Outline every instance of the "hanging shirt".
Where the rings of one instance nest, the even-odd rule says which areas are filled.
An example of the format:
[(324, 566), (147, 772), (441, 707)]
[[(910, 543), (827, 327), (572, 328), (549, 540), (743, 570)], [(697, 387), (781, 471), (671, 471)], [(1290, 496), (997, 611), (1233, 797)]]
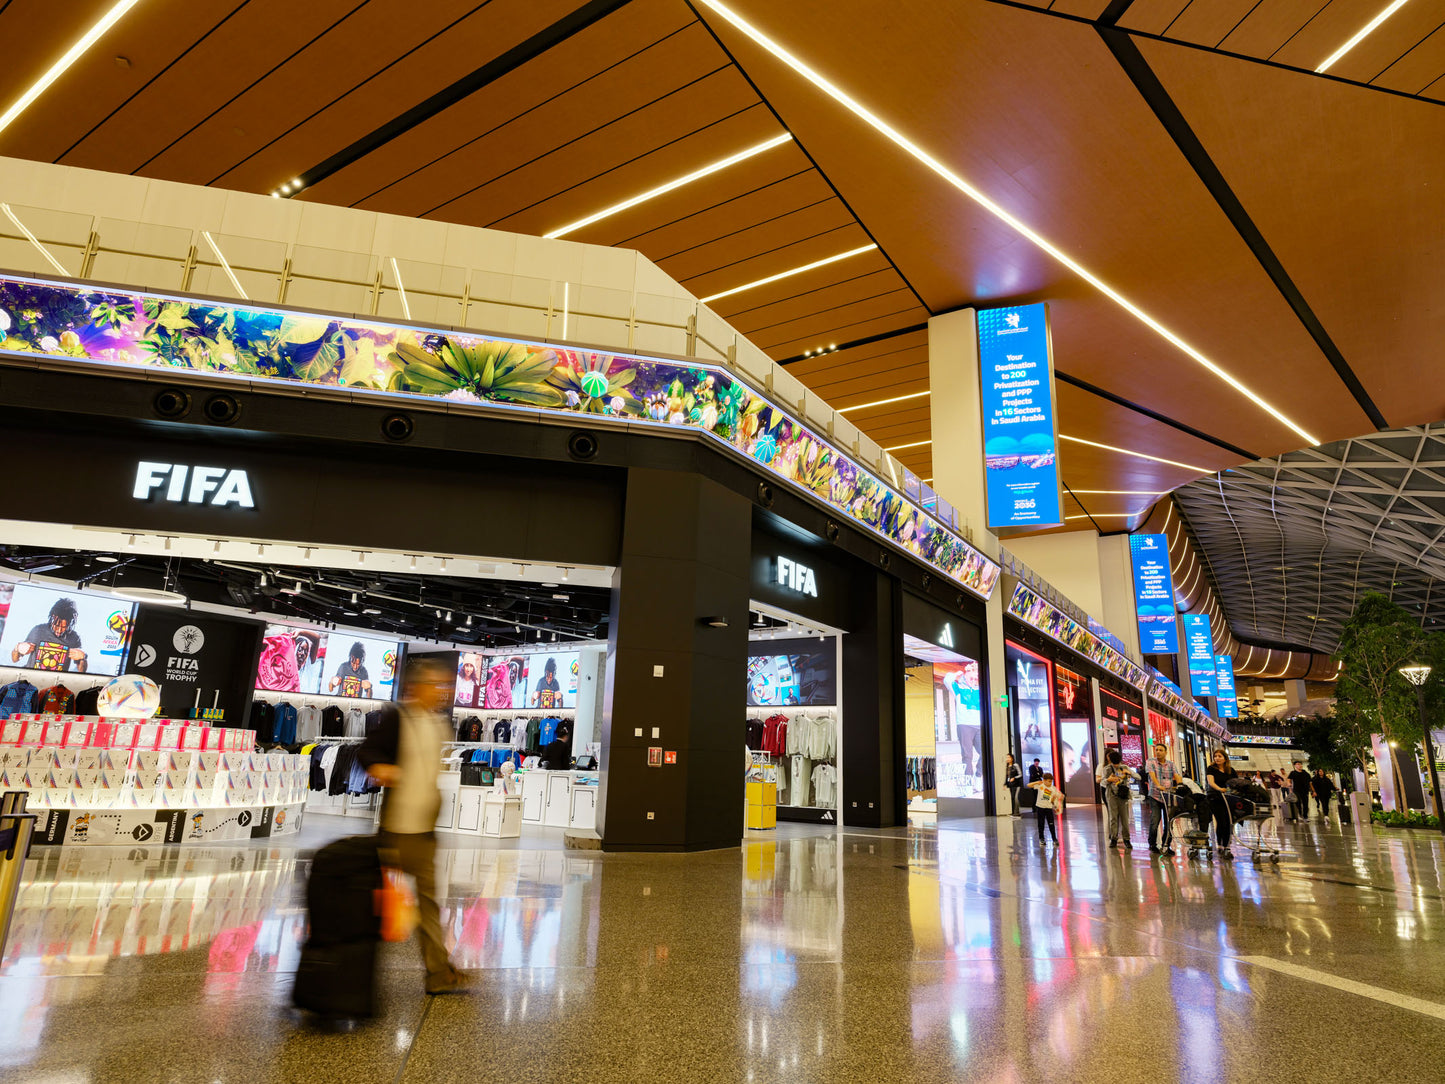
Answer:
[(43, 714), (69, 714), (73, 708), (75, 700), (74, 694), (62, 684), (58, 684), (40, 694), (36, 712)]
[(321, 709), (314, 704), (307, 704), (298, 711), (297, 732), (298, 739), (307, 739), (319, 737), (321, 733)]
[(27, 681), (22, 679), (8, 684), (0, 689), (0, 719), (5, 719), (16, 713), (33, 713), (38, 690)]
[(364, 737), (366, 733), (365, 714), (359, 707), (353, 707), (347, 711), (345, 727), (345, 735), (352, 737)]

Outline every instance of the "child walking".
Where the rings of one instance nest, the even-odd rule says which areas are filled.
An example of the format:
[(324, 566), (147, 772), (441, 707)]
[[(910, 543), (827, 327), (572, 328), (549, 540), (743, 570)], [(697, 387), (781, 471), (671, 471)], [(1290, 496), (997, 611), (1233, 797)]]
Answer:
[(1064, 794), (1055, 787), (1053, 773), (1045, 772), (1041, 780), (1029, 785), (1039, 791), (1035, 809), (1039, 838), (1042, 845), (1045, 841), (1045, 825), (1055, 846), (1058, 842), (1055, 820), (1055, 811), (1063, 808)]

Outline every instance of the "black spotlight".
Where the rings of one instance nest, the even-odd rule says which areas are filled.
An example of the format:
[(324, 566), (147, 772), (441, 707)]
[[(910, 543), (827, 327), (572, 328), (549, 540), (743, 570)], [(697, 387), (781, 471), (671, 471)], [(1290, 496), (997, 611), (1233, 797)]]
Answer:
[(926, 591), (931, 587), (932, 581), (932, 576), (928, 573), (924, 573), (922, 577), (921, 586)]
[(595, 458), (600, 450), (598, 438), (594, 434), (584, 431), (577, 431), (570, 436), (568, 442), (568, 451), (573, 458), (579, 460), (589, 460)]
[(880, 551), (879, 556), (879, 562), (881, 568), (888, 569), (891, 565), (891, 554), (887, 551)]
[(966, 596), (961, 592), (956, 595), (955, 603), (957, 607), (961, 609), (965, 606)]
[(840, 526), (835, 522), (829, 520), (825, 526), (825, 535), (828, 541), (832, 542), (836, 542), (840, 533)]
[(757, 490), (757, 500), (764, 508), (771, 508), (774, 503), (774, 493), (770, 485), (766, 483), (759, 483)]
[(179, 418), (184, 416), (189, 412), (191, 405), (190, 395), (181, 389), (167, 388), (158, 392), (153, 401), (154, 409), (159, 416), (165, 418)]
[(203, 408), (203, 413), (206, 419), (215, 425), (230, 425), (238, 419), (241, 413), (241, 403), (231, 395), (222, 393), (210, 396), (205, 402)]
[(387, 415), (381, 422), (381, 430), (384, 437), (389, 440), (397, 442), (402, 442), (410, 439), (414, 432), (414, 421), (408, 414), (400, 413)]

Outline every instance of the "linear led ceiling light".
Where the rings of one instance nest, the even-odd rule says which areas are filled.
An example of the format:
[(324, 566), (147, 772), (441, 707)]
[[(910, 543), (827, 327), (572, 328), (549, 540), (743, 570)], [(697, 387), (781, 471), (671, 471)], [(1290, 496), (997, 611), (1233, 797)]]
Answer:
[(701, 303), (707, 303), (748, 290), (807, 272), (876, 249), (876, 242), (859, 247), (729, 289), (700, 299)]
[[(402, 280), (396, 258), (390, 256), (390, 263), (399, 298), (405, 318), (409, 322), (412, 318), (408, 300)], [(443, 562), (443, 570), (445, 570), (445, 562)]]
[(1158, 491), (1122, 490), (1103, 490), (1081, 489), (1074, 489), (1070, 491), (1075, 494), (1094, 495), (1127, 495), (1158, 496), (1163, 495)]
[(786, 132), (777, 136), (658, 186), (545, 234), (544, 238), (555, 239), (653, 199), (769, 150), (793, 139), (792, 135)]
[(931, 439), (902, 444), (883, 449), (886, 452), (892, 453), (896, 451), (925, 446), (933, 443)]
[(1381, 11), (1367, 24), (1314, 70), (1318, 73), (1324, 73), (1405, 4), (1408, 0), (1395, 0)]
[(930, 392), (927, 390), (918, 392), (850, 406), (836, 410), (836, 414), (845, 414), (853, 411), (864, 410), (906, 401), (928, 396)]
[(1201, 467), (1155, 456), (1149, 454), (1060, 434), (1060, 440), (1072, 442), (1168, 465), (1180, 467), (1202, 474), (1210, 474), (1214, 472), (1209, 468)]
[(136, 4), (139, 0), (119, 0), (71, 46), (63, 56), (23, 92), (19, 98), (0, 116), (0, 132), (6, 128), (62, 75), (100, 38)]
[(718, 0), (699, 0), (703, 5), (715, 12), (766, 51), (800, 75), (991, 214), (1008, 225), (1058, 262), (1093, 286), (1137, 319), (1301, 437), (1311, 446), (1319, 443), (1316, 438), (1221, 367), (1077, 261), (971, 184), (960, 175), (904, 135)]
[(203, 229), (202, 234), (211, 249), (236, 292), (244, 300), (249, 300), (237, 277), (209, 231)]

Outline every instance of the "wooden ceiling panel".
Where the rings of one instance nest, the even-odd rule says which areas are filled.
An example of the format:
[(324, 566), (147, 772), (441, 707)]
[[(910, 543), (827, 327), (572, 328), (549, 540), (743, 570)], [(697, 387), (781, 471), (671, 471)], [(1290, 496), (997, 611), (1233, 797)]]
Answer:
[(1133, 0), (1119, 21), (1119, 25), (1152, 34), (1162, 34), (1188, 4), (1188, 0)]
[[(735, 69), (726, 68), (670, 92), (644, 106), (610, 120), (563, 145), (530, 124), (518, 131), (512, 126), (468, 148), (466, 156), (482, 167), (461, 179), (466, 189), (425, 212), (425, 217), (506, 228), (525, 210), (540, 208), (533, 218), (550, 226), (558, 216), (544, 203), (629, 161), (651, 154), (658, 175), (670, 175), (702, 159), (704, 147), (758, 141), (776, 132), (776, 123)], [(415, 183), (425, 195), (425, 172), (389, 190), (388, 195)], [(370, 199), (361, 205), (380, 210)]]
[[(383, 70), (465, 15), (474, 5), (474, 0), (448, 0), (419, 8), (405, 0), (375, 0), (356, 9), (289, 57), (282, 51), (276, 68), (252, 73), (263, 76), (211, 114), (141, 169), (144, 174), (204, 185), (225, 174), (312, 115), (329, 109), (337, 98), (344, 99)], [(300, 143), (300, 155), (283, 167), (272, 165), (278, 176), (253, 181), (252, 190), (267, 191), (373, 129), (377, 117), (352, 113), (343, 126), (312, 128), (312, 144)], [(507, 4), (484, 22), (496, 28), (498, 52), (545, 25), (547, 7), (560, 7), (566, 0), (547, 0), (535, 17)], [(403, 87), (404, 99), (383, 99), (383, 115), (391, 115), (432, 93), (454, 77), (453, 69), (422, 68), (417, 73), (423, 84)], [(234, 187), (243, 183), (240, 177), (227, 180)], [(235, 136), (237, 127), (247, 134)]]
[[(180, 0), (155, 0), (132, 10), (106, 34), (104, 42), (86, 51), (34, 104), (13, 121), (0, 137), (0, 152), (48, 161), (58, 161), (72, 145), (135, 94), (203, 35), (235, 13), (244, 0), (199, 0), (186, 6), (182, 17)], [(11, 43), (24, 43), (24, 47), (10, 49), (6, 67), (7, 94), (13, 97), (40, 76), (68, 47), (111, 6), (114, 0), (78, 0), (64, 4), (63, 17), (57, 17), (57, 4), (43, 0), (14, 0), (0, 8), (0, 34)], [(323, 19), (331, 5), (318, 4)]]
[[(1313, 70), (1344, 44), (1376, 15), (1383, 5), (1377, 0), (1335, 0), (1320, 9), (1317, 14), (1301, 25), (1296, 33), (1269, 57), (1280, 63)], [(1389, 34), (1388, 28), (1393, 19), (1378, 27), (1372, 34)]]
[[(63, 164), (131, 174), (234, 97), (286, 56), (276, 45), (275, 26), (286, 25), (289, 40), (299, 44), (317, 36), (356, 7), (356, 0), (321, 0), (301, 6), (284, 0), (251, 0), (223, 22), (218, 14), (210, 25), (204, 20), (216, 12), (215, 4), (198, 5), (194, 11), (179, 0), (166, 0), (158, 4), (141, 4), (111, 32), (140, 33), (145, 43), (134, 49), (132, 72), (156, 72), (147, 82), (138, 78), (104, 114), (98, 128), (82, 100), (89, 98), (92, 81), (106, 94), (112, 83), (115, 51), (93, 49), (21, 118), (26, 125), (42, 124), (68, 133), (66, 147), (83, 140), (59, 159)], [(171, 40), (169, 32), (151, 24), (158, 19), (188, 25), (192, 47), (167, 56), (162, 45)], [(255, 133), (233, 129), (224, 147), (227, 162), (255, 144)], [(102, 70), (109, 64), (105, 79), (91, 69), (98, 63)], [(65, 119), (72, 116), (84, 118), (83, 126)]]
[(503, 75), (485, 87), (401, 134), (398, 138), (307, 190), (305, 198), (351, 206), (426, 165), (441, 164), (472, 142), (509, 123), (525, 124), (533, 111), (577, 88), (602, 97), (616, 93), (614, 69), (628, 61), (650, 66), (676, 45), (680, 32), (695, 22), (688, 10), (673, 0), (634, 0), (605, 19), (558, 44), (537, 59)]
[[(1437, 3), (1406, 3), (1330, 68), (1330, 74), (1364, 82), (1372, 82), (1391, 66), (1439, 30), (1445, 22), (1445, 10)], [(1382, 5), (1375, 4), (1368, 10), (1351, 34), (1367, 23)], [(1337, 48), (1348, 40), (1348, 35), (1330, 49)], [(1409, 89), (1412, 94), (1418, 90), (1417, 86)]]
[[(746, 0), (742, 11), (787, 45), (806, 50), (806, 58), (927, 149), (948, 148), (948, 164), (1277, 407), (1289, 413), (1320, 439), (1357, 434), (1370, 422), (1092, 28), (992, 3), (935, 7), (924, 18), (895, 22), (886, 38), (870, 33), (863, 0), (800, 0), (781, 9)], [(1059, 368), (1244, 447), (1267, 453), (1301, 447), (1303, 439), (1050, 258), (723, 23), (712, 23), (783, 118), (935, 312), (963, 305), (1049, 298), (1055, 304), (1054, 342)], [(846, 74), (897, 66), (939, 73), (925, 86), (849, 81)], [(996, 77), (978, 81), (966, 73), (991, 70)], [(991, 59), (1006, 53), (1011, 63), (1001, 67)]]
[(732, 268), (753, 259), (766, 257), (795, 245), (829, 235), (836, 236), (837, 232), (857, 223), (840, 200), (835, 198), (774, 217), (763, 223), (742, 228), (722, 235), (710, 243), (700, 244), (675, 255), (655, 257), (666, 272), (681, 281), (700, 278), (719, 268)]
[[(684, 281), (683, 285), (697, 296), (702, 297), (737, 287), (857, 248), (869, 242), (861, 227), (854, 225), (765, 256), (714, 271), (695, 280)], [(834, 283), (849, 281), (888, 268), (888, 260), (875, 250), (732, 295), (710, 304), (719, 315), (730, 322), (749, 322), (748, 314), (767, 305), (814, 292)]]
[[(1213, 47), (1230, 34), (1233, 29), (1258, 6), (1258, 0), (1210, 0), (1210, 3), (1192, 3), (1182, 7), (1163, 32), (1168, 36)], [(1176, 10), (1182, 6), (1175, 0)]]
[[(569, 234), (569, 240), (637, 248), (657, 259), (680, 254), (739, 228), (759, 224), (836, 197), (794, 144), (788, 143)], [(593, 208), (579, 218), (608, 206), (582, 189), (577, 204)], [(671, 179), (652, 175), (633, 195)]]
[(1438, 81), (1445, 72), (1445, 25), (1441, 25), (1406, 53), (1397, 59), (1374, 80), (1377, 85), (1413, 94), (1417, 94), (1430, 90), (1430, 97), (1440, 97), (1440, 89)]
[(810, 319), (793, 326), (758, 334), (756, 338), (769, 352), (782, 357), (794, 356), (814, 347), (823, 348), (837, 343), (886, 333), (899, 326), (915, 322), (920, 314), (916, 301), (906, 290), (884, 298), (876, 299), (868, 304), (843, 310), (831, 321)]
[(1323, 6), (1313, 0), (1262, 0), (1221, 43), (1221, 48), (1246, 55), (1264, 58), (1270, 57), (1308, 22)]
[[(1175, 46), (1149, 45), (1145, 51), (1213, 157), (1388, 421), (1393, 426), (1439, 421), (1445, 414), (1445, 395), (1438, 378), (1438, 344), (1445, 340), (1445, 311), (1438, 299), (1440, 254), (1445, 238), (1438, 185), (1445, 134), (1445, 109), (1259, 66), (1243, 69), (1222, 58)], [(1329, 117), (1329, 124), (1309, 124), (1281, 131), (1279, 117)], [(1294, 394), (1303, 399), (1311, 390), (1302, 382)], [(1383, 258), (1382, 239), (1388, 238), (1388, 259)]]
[(832, 280), (825, 287), (808, 282), (809, 289), (793, 288), (797, 291), (775, 301), (738, 310), (729, 319), (740, 328), (760, 329), (778, 327), (821, 311), (835, 312), (867, 299), (892, 293), (902, 287), (902, 280), (894, 270), (886, 265), (850, 276), (841, 270), (848, 260), (798, 278), (825, 277), (832, 270)]

